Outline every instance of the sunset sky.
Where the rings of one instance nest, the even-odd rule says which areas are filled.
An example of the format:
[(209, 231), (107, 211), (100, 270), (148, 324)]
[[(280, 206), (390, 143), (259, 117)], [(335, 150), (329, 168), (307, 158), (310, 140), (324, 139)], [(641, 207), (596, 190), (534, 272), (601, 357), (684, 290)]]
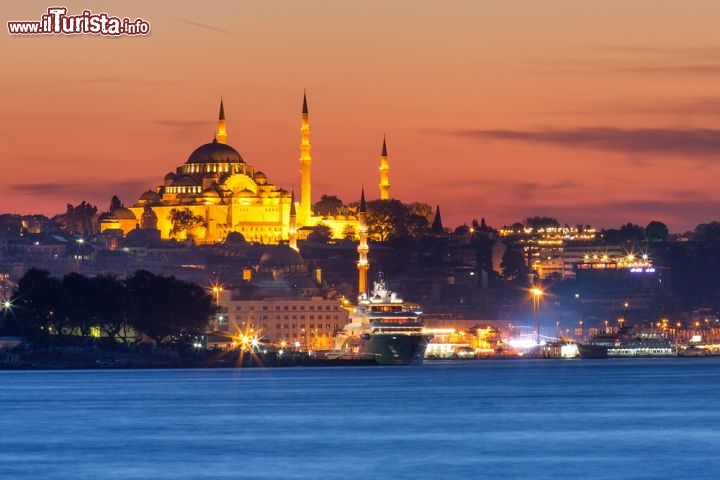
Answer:
[[(0, 41), (0, 155), (1, 167), (0, 212), (55, 214), (85, 199), (105, 211), (114, 193), (128, 206), (182, 163), (196, 147), (212, 139), (222, 95), (228, 124), (228, 143), (272, 182), (286, 189), (299, 189), (299, 129), (303, 89), (307, 90), (312, 131), (313, 199), (334, 193), (347, 203), (357, 200), (364, 184), (368, 199), (378, 198), (378, 167), (383, 134), (387, 135), (392, 196), (404, 202), (418, 201), (441, 206), (445, 226), (453, 227), (483, 217), (494, 228), (537, 215), (555, 217), (563, 223), (612, 228), (630, 222), (645, 225), (652, 220), (664, 221), (674, 233), (720, 218), (720, 1), (624, 0), (269, 1), (84, 2), (3, 2)], [(37, 19), (56, 3), (79, 15), (84, 10), (150, 22), (149, 36), (111, 38), (91, 35), (11, 36), (5, 22)]]

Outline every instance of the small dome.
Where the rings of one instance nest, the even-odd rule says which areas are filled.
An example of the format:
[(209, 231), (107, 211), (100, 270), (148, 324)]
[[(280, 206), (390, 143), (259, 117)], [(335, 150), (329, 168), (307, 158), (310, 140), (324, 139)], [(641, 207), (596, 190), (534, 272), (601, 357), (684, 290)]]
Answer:
[(178, 177), (173, 181), (172, 186), (197, 186), (201, 183), (193, 177), (188, 175), (184, 175)]
[(228, 145), (219, 143), (215, 140), (211, 143), (205, 144), (194, 150), (187, 160), (186, 164), (213, 163), (245, 163), (241, 156), (235, 149)]
[(220, 198), (219, 194), (216, 190), (212, 188), (209, 188), (202, 191), (201, 196), (207, 198)]
[(269, 246), (261, 258), (259, 264), (262, 269), (293, 266), (299, 266), (304, 265), (304, 261), (302, 257), (298, 252), (286, 245)]
[(255, 193), (248, 189), (242, 189), (238, 194), (239, 198), (253, 198), (257, 195)]
[(230, 232), (227, 236), (225, 240), (226, 245), (227, 244), (235, 244), (246, 243), (246, 241), (244, 237), (241, 233), (237, 232)]
[(166, 174), (164, 178), (166, 180), (174, 180), (177, 176), (174, 172), (170, 172)]
[(266, 185), (267, 183), (267, 179), (266, 175), (262, 172), (261, 171), (257, 171), (253, 176), (254, 181), (259, 185)]
[(135, 221), (137, 220), (135, 216), (132, 211), (125, 207), (120, 207), (111, 211), (111, 215), (119, 220), (131, 220)]
[(139, 200), (144, 201), (151, 202), (155, 202), (160, 200), (160, 195), (154, 191), (150, 190), (149, 190), (145, 192), (140, 196)]
[(130, 231), (122, 242), (122, 246), (127, 247), (150, 247), (158, 244), (160, 239), (160, 234), (159, 230), (137, 228)]

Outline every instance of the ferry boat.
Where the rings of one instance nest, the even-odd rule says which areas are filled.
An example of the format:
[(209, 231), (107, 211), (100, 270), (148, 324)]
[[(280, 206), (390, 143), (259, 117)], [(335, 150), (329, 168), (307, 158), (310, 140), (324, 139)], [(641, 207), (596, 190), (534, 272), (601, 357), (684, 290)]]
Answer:
[(631, 326), (624, 326), (616, 332), (607, 332), (593, 336), (588, 342), (576, 344), (581, 358), (614, 358), (637, 357), (670, 357), (679, 355), (676, 347), (664, 334), (653, 331), (642, 331), (636, 330)]
[(424, 322), (420, 317), (422, 313), (418, 305), (406, 302), (394, 292), (389, 291), (382, 274), (373, 285), (373, 289), (370, 295), (363, 293), (358, 298), (358, 303), (350, 314), (350, 321), (337, 335), (335, 341), (335, 354), (352, 354), (375, 358), (376, 362), (381, 365), (418, 365), (422, 364), (428, 342), (432, 336), (423, 333)]

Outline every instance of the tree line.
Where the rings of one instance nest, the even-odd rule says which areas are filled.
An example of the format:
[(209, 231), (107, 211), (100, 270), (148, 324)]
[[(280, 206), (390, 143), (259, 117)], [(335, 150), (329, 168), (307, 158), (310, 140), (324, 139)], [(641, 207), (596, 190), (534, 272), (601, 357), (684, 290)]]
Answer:
[(113, 341), (125, 342), (129, 333), (133, 331), (159, 343), (169, 336), (183, 332), (204, 330), (216, 310), (209, 292), (195, 284), (141, 270), (124, 279), (108, 276), (86, 277), (76, 273), (71, 273), (61, 278), (51, 277), (48, 271), (32, 268), (19, 280), (17, 290), (2, 311), (5, 334), (22, 336), (33, 343), (42, 343), (52, 339), (61, 343), (70, 336), (89, 338), (101, 336)]

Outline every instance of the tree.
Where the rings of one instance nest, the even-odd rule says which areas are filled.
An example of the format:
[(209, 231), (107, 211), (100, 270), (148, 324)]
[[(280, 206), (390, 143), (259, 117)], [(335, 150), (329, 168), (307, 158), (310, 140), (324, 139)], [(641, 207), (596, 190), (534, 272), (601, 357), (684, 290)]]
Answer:
[(127, 330), (127, 311), (126, 307), (127, 297), (127, 291), (124, 283), (113, 276), (100, 275), (91, 279), (91, 295), (94, 300), (92, 312), (93, 324), (96, 326), (111, 339), (119, 339), (124, 343), (126, 340), (125, 334)]
[(71, 330), (78, 329), (83, 336), (89, 336), (92, 325), (93, 310), (94, 304), (99, 300), (93, 294), (91, 286), (91, 281), (86, 277), (74, 272), (63, 277), (61, 286), (62, 290), (61, 298), (56, 306), (54, 318), (54, 326), (58, 333), (62, 334), (65, 327)]
[(111, 212), (124, 206), (117, 195), (113, 195), (110, 202), (109, 209), (108, 211)]
[(532, 217), (528, 217), (525, 222), (525, 225), (534, 229), (535, 230), (551, 228), (559, 228), (561, 225), (557, 219), (549, 217), (543, 217), (536, 216)]
[(141, 217), (141, 228), (146, 229), (157, 229), (157, 224), (158, 220), (157, 216), (150, 206), (144, 206), (143, 213)]
[(521, 250), (509, 248), (504, 253), (501, 263), (502, 272), (504, 277), (510, 281), (526, 279), (529, 273), (529, 269), (526, 264), (524, 256)]
[(357, 234), (355, 228), (348, 224), (343, 229), (342, 235), (343, 239), (348, 240), (353, 240), (356, 238)]
[(83, 236), (88, 236), (93, 234), (96, 230), (93, 221), (94, 217), (97, 212), (97, 207), (83, 201), (75, 207), (71, 204), (67, 204), (64, 216), (64, 228), (68, 233), (79, 234)]
[(313, 205), (313, 210), (317, 215), (324, 216), (334, 216), (341, 215), (345, 207), (342, 201), (336, 196), (322, 195), (319, 201)]
[(314, 227), (312, 233), (308, 236), (308, 240), (313, 242), (322, 243), (328, 243), (332, 238), (332, 232), (330, 227), (321, 224)]
[(444, 226), (443, 228), (439, 204), (436, 208), (436, 210), (434, 218), (430, 228), (431, 232), (435, 234), (440, 234), (444, 233)]
[(205, 218), (199, 215), (194, 215), (189, 208), (180, 209), (174, 208), (170, 210), (169, 219), (172, 224), (172, 227), (170, 232), (172, 235), (176, 235), (183, 231), (187, 232), (191, 232), (199, 227), (206, 227), (207, 225)]
[(637, 224), (628, 223), (617, 229), (608, 229), (602, 231), (602, 238), (606, 244), (614, 244), (623, 246), (630, 250), (633, 250), (645, 240), (645, 229)]
[(666, 241), (669, 232), (667, 227), (664, 223), (657, 221), (651, 221), (645, 228), (645, 232), (647, 241), (651, 243), (662, 243)]
[(409, 213), (407, 220), (407, 229), (409, 234), (414, 237), (420, 237), (427, 234), (429, 230), (429, 226), (427, 218), (423, 215), (413, 213)]
[(713, 222), (700, 224), (696, 227), (693, 233), (693, 240), (699, 244), (706, 247), (715, 246), (720, 246), (720, 222), (714, 221)]
[(627, 223), (620, 228), (620, 238), (621, 242), (627, 245), (630, 249), (634, 249), (645, 240), (645, 232), (644, 228), (638, 225), (630, 223)]
[(389, 200), (377, 200), (366, 202), (367, 214), (367, 224), (369, 234), (380, 241), (385, 241), (389, 239), (402, 237), (408, 233), (408, 208), (398, 200), (391, 199)]
[(203, 330), (216, 310), (212, 297), (208, 291), (194, 284), (178, 280), (173, 277), (157, 276), (148, 271), (140, 270), (125, 280), (128, 297), (128, 321), (136, 330), (160, 343), (168, 336), (186, 331), (192, 331)]
[(433, 221), (434, 215), (433, 209), (431, 205), (426, 203), (418, 202), (412, 202), (406, 205), (409, 215), (417, 215), (425, 218), (427, 224), (429, 224)]
[(66, 319), (61, 315), (56, 315), (57, 307), (60, 303), (62, 298), (62, 284), (60, 280), (50, 276), (49, 271), (30, 268), (19, 281), (17, 290), (11, 301), (12, 307), (12, 315), (6, 317), (8, 333), (19, 335), (33, 342), (37, 342), (49, 334), (51, 325), (61, 335), (66, 326), (62, 322)]

